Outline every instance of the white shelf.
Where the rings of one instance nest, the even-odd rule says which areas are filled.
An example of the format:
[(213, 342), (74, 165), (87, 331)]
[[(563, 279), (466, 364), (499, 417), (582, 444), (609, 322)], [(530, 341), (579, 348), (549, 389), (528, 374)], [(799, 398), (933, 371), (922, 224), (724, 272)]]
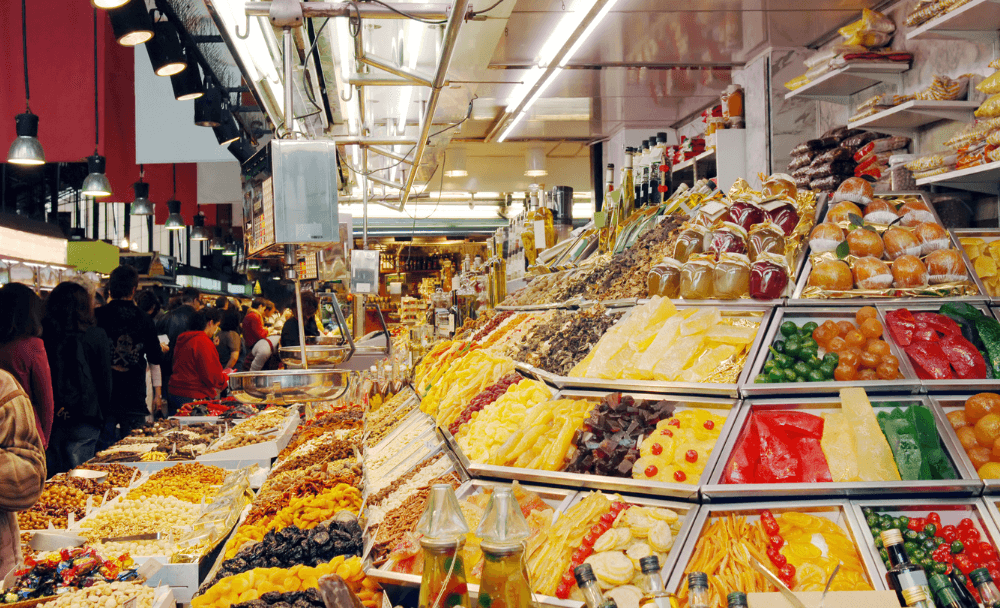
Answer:
[(789, 92), (785, 96), (786, 100), (798, 98), (813, 99), (838, 103), (847, 105), (850, 96), (887, 80), (896, 80), (899, 74), (910, 69), (909, 63), (887, 62), (861, 62), (851, 63), (831, 71), (803, 86)]
[(704, 163), (711, 160), (714, 161), (715, 149), (711, 149), (680, 163), (674, 166), (671, 171), (674, 174), (682, 172), (686, 170), (691, 170), (696, 163)]
[(996, 38), (996, 33), (1000, 28), (1000, 0), (972, 0), (972, 1), (910, 30), (906, 35), (907, 40), (955, 39), (991, 40)]
[(899, 131), (912, 132), (926, 125), (945, 120), (971, 122), (974, 117), (973, 112), (981, 103), (973, 101), (956, 101), (914, 100), (899, 105), (860, 120), (847, 123), (850, 128), (880, 129), (886, 131), (894, 130)]
[(1000, 194), (1000, 161), (987, 164), (977, 166), (920, 179), (915, 182), (919, 186), (926, 186), (935, 185), (989, 194)]

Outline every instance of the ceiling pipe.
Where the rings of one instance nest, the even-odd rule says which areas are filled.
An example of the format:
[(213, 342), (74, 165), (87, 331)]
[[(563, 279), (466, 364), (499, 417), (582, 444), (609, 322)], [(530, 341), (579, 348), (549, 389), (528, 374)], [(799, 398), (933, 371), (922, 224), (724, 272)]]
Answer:
[(448, 20), (443, 37), (441, 55), (433, 81), (430, 94), (420, 126), (420, 132), (414, 157), (414, 166), (407, 174), (405, 186), (401, 194), (400, 209), (404, 207), (408, 199), (417, 174), (417, 168), (421, 163), (428, 143), (428, 139), (433, 120), (440, 98), (455, 49), (459, 32), (466, 17), (470, 10), (470, 0), (456, 0), (455, 4)]
[(336, 145), (340, 145), (379, 146), (408, 145), (412, 146), (416, 145), (416, 141), (412, 139), (387, 137), (365, 137), (357, 136), (349, 137), (333, 137), (332, 140)]
[(349, 80), (349, 84), (357, 86), (429, 86), (429, 80), (427, 85), (408, 78), (393, 78), (369, 74), (353, 74)]
[(433, 87), (433, 82), (429, 79), (423, 76), (410, 72), (403, 68), (392, 65), (379, 59), (362, 54), (357, 54), (358, 60), (365, 64), (379, 69), (409, 81), (414, 84), (429, 87)]
[[(328, 17), (355, 17), (359, 16), (363, 19), (404, 19), (408, 18), (384, 6), (362, 2), (357, 4), (344, 2), (301, 2), (301, 10), (304, 18)], [(411, 15), (428, 20), (443, 20), (449, 17), (450, 4), (399, 4), (399, 9)], [(272, 2), (255, 2), (246, 2), (245, 7), (246, 14), (251, 17), (269, 16)]]
[(372, 146), (369, 146), (369, 150), (372, 152), (393, 160), (408, 164), (413, 165), (413, 160), (405, 156), (384, 148)]
[(543, 73), (521, 100), (513, 111), (505, 110), (492, 126), (488, 132), (485, 140), (490, 143), (495, 143), (508, 124), (520, 114), (542, 87), (547, 85), (549, 80), (557, 70), (561, 69), (559, 65), (567, 54), (603, 9), (605, 5), (616, 0), (598, 0), (551, 60)]

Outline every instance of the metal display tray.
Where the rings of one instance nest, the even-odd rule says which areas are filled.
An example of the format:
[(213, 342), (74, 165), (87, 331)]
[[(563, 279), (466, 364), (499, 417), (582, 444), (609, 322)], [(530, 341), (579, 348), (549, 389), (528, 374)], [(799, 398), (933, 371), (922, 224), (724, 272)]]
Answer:
[(344, 394), (350, 385), (350, 372), (342, 370), (325, 369), (323, 370), (281, 370), (234, 373), (229, 376), (229, 386), (232, 396), (245, 403), (257, 403), (290, 404), (302, 402), (335, 400)]
[[(961, 245), (959, 241), (960, 237), (978, 237), (984, 239), (987, 243), (1000, 239), (1000, 229), (967, 228), (969, 229), (952, 229), (948, 231), (953, 234), (953, 240)], [(984, 282), (975, 270), (974, 264), (969, 257), (970, 267), (973, 275), (982, 287), (981, 291), (988, 299), (991, 304), (1000, 304), (1000, 294), (996, 295), (991, 295), (986, 287)]]
[[(944, 380), (924, 379), (918, 380), (925, 392), (947, 392), (970, 391), (976, 392), (992, 390), (1000, 392), (1000, 379), (967, 379), (953, 378)], [(906, 308), (912, 312), (937, 312), (943, 302), (935, 304), (902, 305), (886, 304), (876, 304), (880, 317), (884, 318), (888, 312), (902, 308)], [(984, 313), (988, 317), (995, 318), (992, 310), (983, 302), (967, 302), (963, 299), (958, 301), (970, 304)], [(914, 369), (908, 355), (904, 352), (899, 356), (901, 369), (904, 363), (912, 369)], [(912, 377), (917, 378), (915, 370)], [(886, 325), (886, 333), (888, 329)]]
[[(965, 401), (978, 391), (974, 390), (968, 393), (960, 394), (929, 395), (929, 400), (947, 422), (947, 414), (957, 410), (964, 410)], [(956, 446), (956, 459), (961, 460), (966, 468), (978, 479), (978, 474), (950, 422), (945, 430)], [(1000, 479), (981, 479), (984, 495), (1000, 495)]]
[(978, 496), (984, 486), (969, 463), (948, 421), (939, 407), (935, 407), (926, 396), (897, 396), (878, 395), (869, 397), (874, 409), (913, 405), (922, 405), (929, 408), (933, 414), (943, 449), (955, 468), (959, 478), (951, 480), (803, 483), (755, 484), (727, 484), (722, 482), (723, 474), (735, 447), (746, 433), (751, 414), (760, 411), (799, 411), (818, 415), (839, 410), (839, 397), (802, 398), (797, 396), (782, 399), (746, 400), (738, 412), (735, 428), (728, 436), (709, 481), (702, 489), (702, 495), (710, 502), (734, 501), (747, 499), (780, 500), (793, 496), (804, 498), (825, 497), (844, 497), (912, 495), (929, 494), (933, 495)]
[[(393, 563), (389, 561), (377, 567), (373, 565), (366, 566), (365, 573), (383, 586), (391, 594), (394, 588), (418, 589), (421, 583), (421, 575), (399, 573), (391, 570)], [(539, 494), (544, 502), (555, 511), (553, 522), (568, 508), (577, 494), (575, 490), (523, 485), (524, 489)], [(480, 492), (487, 487), (496, 487), (506, 485), (501, 482), (495, 482), (480, 480), (466, 481), (455, 493), (460, 500)], [(532, 594), (538, 606), (550, 608), (579, 608), (582, 603), (571, 600), (561, 600), (555, 597)], [(470, 583), (468, 589), (471, 603), (475, 605), (478, 597), (479, 585)], [(372, 539), (365, 539), (365, 546), (370, 549)]]
[[(694, 502), (699, 501), (700, 489), (709, 479), (721, 451), (715, 448), (708, 457), (705, 468), (696, 484), (651, 481), (557, 471), (548, 471), (482, 464), (470, 461), (462, 452), (454, 438), (446, 430), (442, 430), (446, 442), (455, 453), (459, 461), (473, 478), (492, 478), (575, 488), (581, 488), (655, 496), (659, 496)], [(627, 392), (623, 394), (638, 400), (677, 401), (677, 411), (695, 408), (707, 409), (726, 417), (726, 422), (721, 431), (715, 446), (724, 445), (734, 426), (739, 413), (739, 400)], [(591, 399), (598, 402), (609, 392), (594, 392), (563, 390), (555, 398)]]
[[(741, 306), (721, 307), (723, 317), (749, 318), (760, 322), (759, 327), (749, 349), (749, 355), (736, 383), (697, 383), (668, 381), (563, 377), (556, 378), (553, 384), (565, 390), (585, 390), (609, 392), (627, 392), (654, 393), (664, 395), (697, 395), (738, 398), (740, 394), (740, 387), (746, 384), (749, 378), (755, 353), (759, 351), (774, 311), (774, 307), (745, 304)], [(685, 303), (676, 303), (677, 308), (689, 308), (693, 306)], [(624, 322), (624, 317), (617, 322)]]
[(748, 521), (757, 521), (761, 510), (768, 509), (775, 515), (791, 511), (806, 513), (826, 518), (837, 524), (853, 542), (868, 579), (875, 590), (885, 590), (884, 578), (879, 575), (869, 552), (861, 546), (866, 526), (862, 520), (858, 520), (848, 500), (820, 500), (818, 501), (791, 501), (783, 503), (752, 502), (721, 505), (702, 505), (698, 511), (697, 516), (680, 552), (676, 557), (676, 564), (664, 586), (667, 591), (675, 594), (679, 592), (686, 577), (685, 573), (701, 536), (712, 523), (711, 519), (731, 515), (746, 517)]
[[(768, 349), (780, 335), (780, 325), (785, 321), (792, 321), (799, 325), (811, 321), (821, 324), (827, 320), (839, 321), (846, 320), (855, 322), (855, 308), (823, 306), (825, 307), (781, 308), (776, 310), (748, 378), (741, 388), (741, 392), (744, 397), (753, 396), (799, 394), (837, 394), (841, 388), (850, 387), (864, 388), (868, 394), (883, 392), (914, 394), (920, 392), (920, 382), (901, 349), (895, 344), (888, 332), (884, 331), (883, 337), (890, 346), (892, 354), (899, 359), (902, 379), (888, 381), (884, 380), (843, 382), (837, 381), (757, 384), (754, 380), (762, 372), (764, 365), (772, 357)], [(881, 311), (878, 317), (884, 328), (886, 323)]]
[(862, 531), (860, 535), (864, 540), (865, 549), (868, 553), (868, 560), (874, 564), (880, 581), (884, 581), (886, 570), (874, 542), (874, 538), (866, 522), (863, 509), (868, 508), (885, 510), (891, 514), (898, 514), (910, 517), (924, 517), (931, 512), (937, 512), (941, 517), (941, 525), (957, 525), (962, 518), (970, 518), (978, 530), (994, 548), (1000, 547), (1000, 530), (982, 498), (953, 499), (907, 498), (908, 499), (887, 500), (851, 501), (851, 507)]
[[(821, 305), (854, 306), (863, 301), (869, 302), (899, 302), (912, 303), (943, 302), (954, 298), (944, 297), (859, 297), (820, 299), (816, 298), (803, 298), (802, 293), (807, 286), (808, 280), (811, 273), (811, 249), (807, 242), (805, 263), (798, 277), (794, 292), (787, 304), (794, 306), (812, 306)], [(949, 236), (953, 247), (957, 249), (962, 257), (971, 280), (978, 290), (978, 295), (968, 296), (962, 296), (962, 300), (975, 300), (984, 301), (990, 299), (982, 283), (976, 274), (968, 257), (953, 233), (949, 230)], [(944, 226), (934, 206), (927, 198), (925, 192), (915, 191), (913, 192), (883, 193), (878, 194), (875, 198), (886, 198), (906, 196), (921, 198), (930, 210), (937, 224)], [(834, 204), (827, 205), (827, 211)]]

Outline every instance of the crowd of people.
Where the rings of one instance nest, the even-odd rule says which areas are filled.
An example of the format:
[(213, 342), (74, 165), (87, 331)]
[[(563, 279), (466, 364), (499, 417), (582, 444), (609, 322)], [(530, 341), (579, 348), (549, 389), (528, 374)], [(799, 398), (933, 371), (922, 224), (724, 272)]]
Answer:
[[(43, 299), (28, 286), (13, 283), (0, 287), (0, 389), (9, 389), (10, 395), (0, 392), (0, 417), (4, 417), (6, 401), (20, 395), (31, 407), (15, 415), (33, 415), (33, 429), (21, 430), (21, 435), (35, 437), (49, 476), (76, 467), (153, 418), (172, 415), (189, 402), (220, 398), (225, 392), (229, 373), (279, 368), (278, 347), (299, 345), (298, 322), (292, 309), (279, 312), (272, 301), (258, 297), (242, 308), (236, 300), (221, 296), (205, 306), (197, 288), (182, 288), (165, 306), (152, 290), (139, 290), (139, 276), (132, 267), (123, 265), (113, 270), (103, 291), (74, 280), (61, 283)], [(307, 336), (320, 334), (316, 318), (318, 301), (312, 293), (301, 294)], [(5, 535), (0, 517), (0, 545)]]

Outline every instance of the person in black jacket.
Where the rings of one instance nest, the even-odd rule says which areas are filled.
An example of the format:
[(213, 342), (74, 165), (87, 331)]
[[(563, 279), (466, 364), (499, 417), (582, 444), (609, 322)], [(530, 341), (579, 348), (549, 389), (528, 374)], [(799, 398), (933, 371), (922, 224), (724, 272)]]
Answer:
[[(304, 323), (304, 332), (306, 337), (315, 337), (320, 335), (315, 316), (318, 310), (319, 304), (317, 297), (313, 293), (304, 291), (301, 293), (301, 300)], [(284, 324), (282, 328), (280, 342), (282, 347), (294, 347), (300, 345), (298, 323), (296, 316), (291, 316)]]
[(181, 299), (181, 305), (169, 311), (156, 320), (156, 334), (161, 335), (166, 335), (168, 339), (169, 350), (164, 354), (161, 369), (164, 393), (169, 394), (169, 378), (172, 372), (173, 357), (177, 340), (181, 333), (186, 332), (196, 312), (201, 309), (200, 291), (192, 287), (186, 287), (180, 291), (177, 297)]
[(109, 406), (112, 388), (111, 343), (105, 331), (95, 325), (93, 300), (86, 288), (76, 283), (64, 282), (55, 287), (47, 299), (43, 324), (43, 339), (51, 373), (54, 399), (56, 404), (51, 438), (47, 451), (47, 469), (50, 476), (73, 468), (92, 458), (95, 454), (105, 412)]

